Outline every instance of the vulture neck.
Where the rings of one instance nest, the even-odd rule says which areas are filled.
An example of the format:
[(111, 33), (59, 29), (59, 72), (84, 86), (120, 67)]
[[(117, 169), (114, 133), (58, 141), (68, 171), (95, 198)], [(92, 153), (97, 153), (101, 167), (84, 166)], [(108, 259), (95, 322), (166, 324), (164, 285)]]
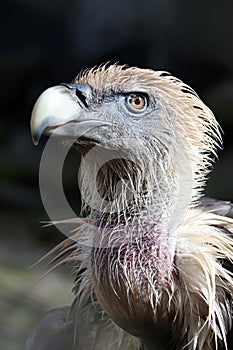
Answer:
[[(128, 332), (142, 339), (152, 340), (146, 346), (151, 347), (155, 340), (154, 333), (158, 338), (164, 329), (163, 320), (167, 321), (168, 315), (169, 295), (172, 295), (176, 274), (174, 270), (174, 257), (175, 237), (170, 228), (177, 196), (177, 185), (179, 178), (175, 170), (173, 162), (157, 162), (153, 159), (146, 163), (147, 158), (140, 158), (137, 163), (129, 160), (112, 158), (108, 161), (101, 162), (104, 150), (102, 149), (100, 153), (92, 159), (84, 159), (81, 180), (81, 191), (86, 204), (90, 206), (91, 210), (89, 216), (94, 220), (95, 224), (91, 262), (94, 285), (94, 290), (98, 300), (108, 315), (122, 328)], [(96, 187), (93, 191), (92, 180), (96, 173)], [(161, 337), (166, 339), (170, 337)]]
[[(164, 155), (145, 155), (141, 154), (131, 160), (129, 156), (121, 151), (122, 158), (118, 156), (118, 151), (109, 150), (102, 147), (94, 147), (94, 152), (91, 151), (83, 158), (80, 181), (80, 185), (83, 201), (83, 208), (89, 207), (91, 217), (99, 219), (103, 216), (105, 223), (107, 216), (116, 225), (116, 216), (122, 224), (122, 220), (129, 221), (135, 218), (146, 217), (160, 225), (163, 229), (170, 230), (174, 214), (180, 201), (180, 193), (184, 191), (184, 178), (187, 174), (181, 176), (184, 172), (176, 158), (170, 155), (166, 159)], [(185, 190), (186, 192), (191, 193), (192, 189), (189, 183)]]

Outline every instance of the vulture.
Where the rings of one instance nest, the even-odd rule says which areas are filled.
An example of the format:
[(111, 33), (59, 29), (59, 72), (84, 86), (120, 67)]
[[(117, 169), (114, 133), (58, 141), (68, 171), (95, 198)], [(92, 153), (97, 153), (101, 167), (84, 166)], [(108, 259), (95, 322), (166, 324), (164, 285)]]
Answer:
[(42, 133), (69, 143), (81, 153), (81, 168), (79, 174), (79, 185), (82, 197), (82, 207), (75, 231), (52, 251), (54, 267), (69, 262), (74, 270), (75, 275), (73, 292), (75, 296), (72, 306), (59, 308), (48, 313), (31, 332), (26, 343), (26, 350), (70, 349), (145, 350), (185, 349), (190, 350), (232, 350), (233, 273), (233, 209), (231, 203), (204, 197), (204, 189), (207, 178), (217, 157), (217, 150), (222, 147), (221, 129), (213, 114), (192, 88), (167, 72), (115, 64), (107, 64), (82, 71), (69, 83), (64, 83), (47, 89), (38, 99), (33, 109), (31, 123), (32, 138), (37, 145)]

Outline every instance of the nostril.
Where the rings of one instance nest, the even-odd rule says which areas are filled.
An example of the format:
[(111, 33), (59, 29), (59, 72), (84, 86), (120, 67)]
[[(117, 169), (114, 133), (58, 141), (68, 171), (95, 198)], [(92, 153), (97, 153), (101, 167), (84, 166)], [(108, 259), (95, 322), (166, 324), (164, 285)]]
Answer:
[(86, 98), (82, 92), (78, 89), (75, 89), (75, 93), (76, 95), (79, 99), (84, 105), (87, 109), (88, 108), (88, 104)]
[(90, 85), (88, 84), (84, 84), (66, 83), (62, 83), (59, 85), (62, 85), (73, 91), (73, 92), (83, 104), (86, 108), (88, 108), (90, 104), (90, 100), (92, 95), (92, 89)]

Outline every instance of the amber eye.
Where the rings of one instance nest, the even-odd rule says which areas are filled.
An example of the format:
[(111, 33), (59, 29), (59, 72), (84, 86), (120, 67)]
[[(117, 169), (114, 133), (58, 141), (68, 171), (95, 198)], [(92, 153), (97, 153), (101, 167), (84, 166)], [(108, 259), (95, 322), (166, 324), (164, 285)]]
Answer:
[(127, 106), (131, 111), (136, 112), (142, 112), (147, 106), (147, 98), (143, 94), (135, 93), (130, 93), (126, 98)]

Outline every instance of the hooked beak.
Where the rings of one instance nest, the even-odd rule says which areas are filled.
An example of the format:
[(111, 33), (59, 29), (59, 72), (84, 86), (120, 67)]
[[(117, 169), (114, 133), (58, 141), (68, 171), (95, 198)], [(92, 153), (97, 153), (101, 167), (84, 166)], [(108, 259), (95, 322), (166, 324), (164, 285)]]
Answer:
[(88, 109), (91, 104), (92, 87), (87, 84), (60, 84), (62, 85), (51, 87), (43, 92), (36, 102), (32, 112), (31, 123), (31, 133), (34, 144), (38, 144), (40, 138), (42, 134), (57, 136), (78, 138), (95, 127), (108, 124), (106, 121), (96, 119), (96, 118)]

